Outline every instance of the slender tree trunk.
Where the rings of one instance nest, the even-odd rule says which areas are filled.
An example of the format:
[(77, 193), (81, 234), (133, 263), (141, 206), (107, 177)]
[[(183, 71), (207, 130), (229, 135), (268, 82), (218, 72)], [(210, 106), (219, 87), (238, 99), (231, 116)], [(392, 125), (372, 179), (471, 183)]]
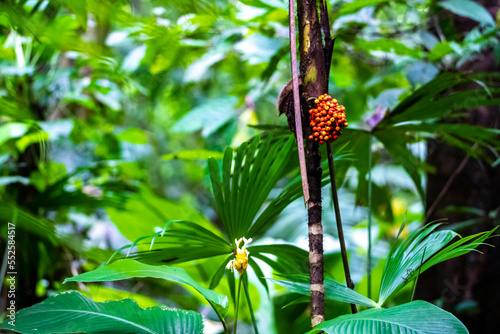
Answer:
[[(318, 143), (307, 139), (306, 146), (307, 174), (308, 178), (310, 199), (308, 205), (308, 226), (310, 251), (309, 255), (311, 298), (311, 321), (314, 326), (324, 321), (324, 294), (323, 243), (323, 229), (321, 221), (322, 210), (321, 203), (321, 179), (322, 173), (320, 152)], [(305, 101), (310, 97), (316, 97), (326, 92), (328, 79), (325, 68), (325, 61), (321, 30), (318, 18), (317, 0), (298, 0), (298, 8), (300, 63), (300, 73), (303, 85), (303, 100)], [(308, 103), (302, 103), (302, 113), (305, 135), (306, 139), (311, 133), (311, 129), (308, 125)]]

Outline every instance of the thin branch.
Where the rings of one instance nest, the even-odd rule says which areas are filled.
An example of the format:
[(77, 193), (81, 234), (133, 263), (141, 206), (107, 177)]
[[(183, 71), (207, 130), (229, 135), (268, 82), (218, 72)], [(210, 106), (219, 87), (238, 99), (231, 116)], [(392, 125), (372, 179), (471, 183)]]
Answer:
[[(327, 152), (329, 168), (331, 184), (332, 192), (332, 196), (335, 210), (337, 227), (340, 244), (342, 260), (346, 279), (346, 284), (349, 289), (354, 289), (354, 285), (351, 278), (350, 273), (345, 242), (342, 225), (336, 184), (335, 177), (333, 157), (331, 143), (327, 140)], [(352, 314), (357, 313), (356, 305), (350, 304)]]
[[(467, 155), (462, 161), (458, 167), (454, 171), (438, 195), (435, 199), (430, 207), (427, 211), (425, 217), (425, 221), (427, 222), (436, 209), (439, 204), (445, 195), (449, 190), (453, 182), (456, 178), (462, 171), (465, 167), (471, 156)], [(478, 144), (477, 143), (472, 146), (472, 150), (476, 150), (478, 146)]]
[(297, 66), (296, 43), (295, 18), (295, 4), (294, 0), (289, 0), (289, 25), (290, 47), (292, 74), (293, 95), (294, 101), (294, 108), (295, 120), (296, 134), (298, 149), (300, 169), (304, 199), (304, 202), (306, 206), (309, 201), (309, 191), (304, 150), (303, 132), (300, 102), (299, 83)]

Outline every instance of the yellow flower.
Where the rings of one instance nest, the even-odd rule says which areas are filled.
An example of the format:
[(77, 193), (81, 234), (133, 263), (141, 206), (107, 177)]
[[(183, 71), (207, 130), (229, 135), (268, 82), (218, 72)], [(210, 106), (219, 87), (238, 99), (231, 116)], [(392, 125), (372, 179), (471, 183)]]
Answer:
[[(249, 251), (245, 247), (252, 241), (251, 237), (249, 240), (243, 237), (238, 240), (235, 239), (235, 243), (237, 247), (235, 251), (235, 259), (229, 261), (226, 268), (231, 270), (233, 272), (235, 268), (241, 276), (244, 274), (248, 266), (248, 259)], [(240, 243), (243, 242), (242, 248), (240, 248)]]

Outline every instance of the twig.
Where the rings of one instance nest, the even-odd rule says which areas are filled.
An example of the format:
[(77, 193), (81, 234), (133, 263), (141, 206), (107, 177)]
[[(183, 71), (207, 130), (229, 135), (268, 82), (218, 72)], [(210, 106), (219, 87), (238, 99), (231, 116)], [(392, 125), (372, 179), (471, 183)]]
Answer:
[(293, 93), (294, 103), (295, 124), (299, 158), (300, 169), (304, 199), (304, 202), (306, 206), (309, 201), (309, 191), (304, 151), (303, 133), (300, 100), (298, 73), (297, 66), (296, 43), (295, 18), (295, 4), (294, 0), (289, 0), (289, 25), (290, 47), (291, 60)]
[[(425, 221), (427, 222), (436, 209), (446, 193), (447, 193), (453, 182), (456, 178), (462, 171), (465, 167), (471, 156), (467, 155), (462, 161), (458, 167), (452, 174), (449, 178), (445, 185), (440, 192), (433, 202), (429, 209), (427, 211), (425, 217)], [(478, 146), (477, 143), (472, 146), (471, 150), (476, 150)]]
[[(341, 253), (346, 281), (347, 288), (354, 289), (354, 285), (351, 278), (350, 273), (345, 242), (342, 225), (336, 185), (334, 167), (333, 156), (332, 152), (331, 143), (327, 141), (327, 152), (329, 168), (331, 185), (332, 191), (332, 197), (334, 204), (338, 234), (341, 248)], [(350, 304), (352, 314), (357, 313), (356, 305)]]

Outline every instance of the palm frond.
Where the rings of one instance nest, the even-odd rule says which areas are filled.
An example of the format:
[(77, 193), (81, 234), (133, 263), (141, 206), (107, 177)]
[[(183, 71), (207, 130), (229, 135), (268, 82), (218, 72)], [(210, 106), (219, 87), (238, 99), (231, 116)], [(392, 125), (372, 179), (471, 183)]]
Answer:
[[(428, 225), (411, 233), (409, 237), (403, 241), (394, 245), (391, 250), (385, 264), (381, 284), (378, 304), (382, 306), (388, 297), (416, 278), (418, 274), (423, 272), (432, 266), (443, 261), (465, 254), (476, 249), (478, 246), (483, 245), (485, 240), (491, 236), (495, 229), (488, 231), (479, 233), (462, 239), (456, 232), (449, 230), (445, 230), (435, 231), (440, 224)], [(447, 247), (443, 248), (456, 237), (460, 237), (460, 239)]]
[(267, 136), (264, 140), (258, 137), (249, 143), (245, 143), (238, 148), (234, 157), (231, 149), (226, 150), (223, 161), (222, 170), (222, 180), (220, 176), (220, 170), (216, 160), (211, 158), (209, 162), (210, 177), (218, 211), (229, 239), (234, 240), (246, 236), (260, 209), (279, 179), (282, 177), (290, 158), (293, 145), (293, 138), (289, 137), (272, 143), (272, 136)]

